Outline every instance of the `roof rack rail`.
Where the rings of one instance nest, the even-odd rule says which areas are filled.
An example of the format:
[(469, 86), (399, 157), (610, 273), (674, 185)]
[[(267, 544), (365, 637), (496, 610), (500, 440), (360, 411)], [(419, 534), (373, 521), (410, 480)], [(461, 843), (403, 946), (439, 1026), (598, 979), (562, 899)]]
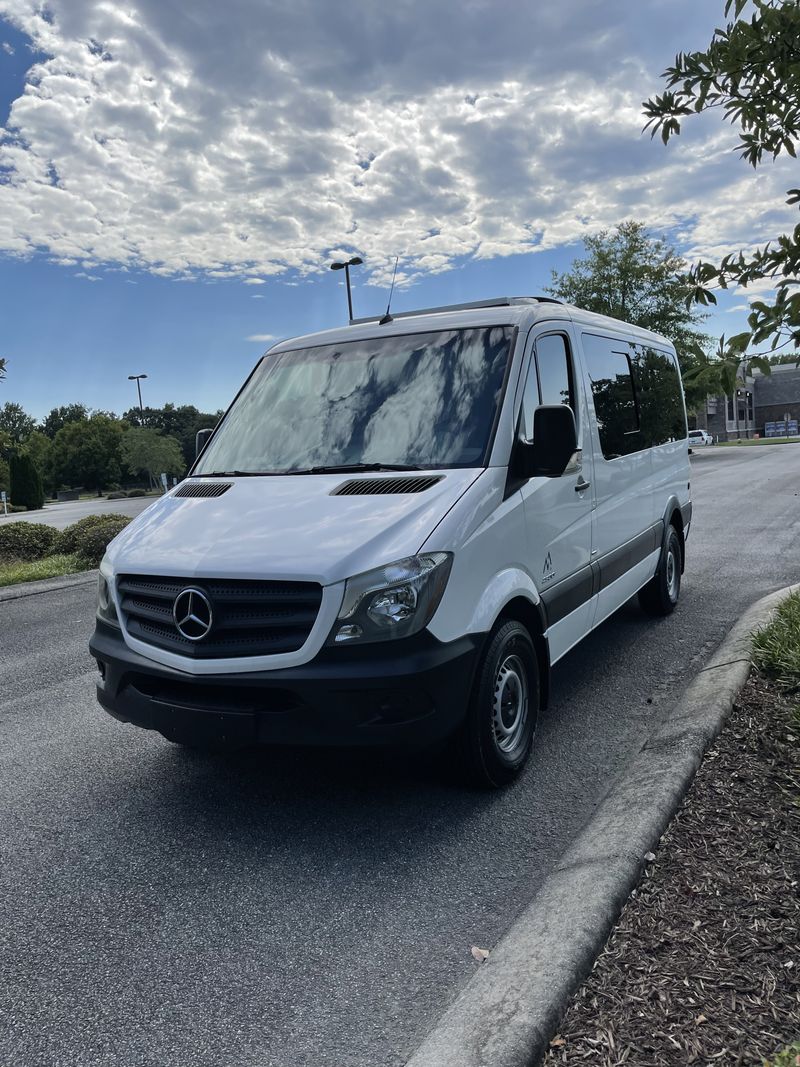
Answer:
[[(541, 303), (547, 303), (562, 304), (563, 302), (555, 298), (543, 296), (528, 296), (526, 297), (499, 297), (465, 303), (441, 306), (393, 313), (392, 319), (436, 314), (440, 313), (467, 310)], [(375, 315), (350, 320), (350, 326), (372, 322), (380, 319), (382, 315)]]

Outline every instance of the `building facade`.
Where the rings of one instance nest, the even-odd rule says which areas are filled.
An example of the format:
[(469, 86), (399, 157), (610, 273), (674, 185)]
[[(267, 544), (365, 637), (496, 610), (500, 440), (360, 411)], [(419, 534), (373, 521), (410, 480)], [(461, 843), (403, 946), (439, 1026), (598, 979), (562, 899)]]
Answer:
[(757, 371), (736, 389), (736, 397), (708, 396), (705, 412), (700, 412), (689, 420), (691, 428), (705, 428), (719, 441), (764, 437), (797, 436), (800, 423), (800, 368), (793, 363), (773, 367), (770, 375), (766, 376)]

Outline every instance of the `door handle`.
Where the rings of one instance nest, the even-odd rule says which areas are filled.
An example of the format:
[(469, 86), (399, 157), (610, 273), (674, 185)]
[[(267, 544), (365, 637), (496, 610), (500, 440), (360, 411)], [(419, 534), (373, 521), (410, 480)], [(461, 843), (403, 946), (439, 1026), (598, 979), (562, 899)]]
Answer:
[(576, 492), (582, 492), (591, 486), (591, 482), (583, 480), (582, 476), (579, 476), (579, 479), (574, 488)]

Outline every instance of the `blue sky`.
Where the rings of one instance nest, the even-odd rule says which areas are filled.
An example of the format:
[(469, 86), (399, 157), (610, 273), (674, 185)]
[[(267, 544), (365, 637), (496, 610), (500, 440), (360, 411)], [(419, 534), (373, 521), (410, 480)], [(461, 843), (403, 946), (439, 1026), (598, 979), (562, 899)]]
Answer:
[[(703, 47), (722, 18), (722, 2), (566, 0), (545, 10), (507, 0), (454, 7), (443, 0), (406, 0), (390, 7), (361, 0), (343, 10), (318, 0), (300, 0), (290, 8), (276, 2), (196, 0), (190, 12), (175, 0), (139, 0), (127, 6), (53, 0), (44, 16), (34, 0), (0, 0), (0, 184), (0, 354), (9, 361), (0, 401), (15, 400), (39, 418), (55, 405), (76, 401), (121, 412), (136, 400), (128, 374), (146, 372), (145, 403), (193, 403), (206, 411), (225, 406), (269, 341), (342, 323), (347, 311), (341, 276), (326, 269), (332, 257), (358, 252), (366, 263), (353, 271), (355, 314), (383, 312), (395, 254), (401, 256), (394, 309), (538, 292), (581, 251), (581, 237), (631, 217), (643, 220), (688, 256), (713, 255), (767, 240), (790, 224), (782, 193), (793, 184), (786, 160), (755, 174), (735, 157), (735, 135), (714, 116), (704, 116), (667, 148), (641, 134), (641, 100), (661, 87), (659, 73), (679, 48)], [(712, 333), (741, 331), (750, 294), (730, 293), (706, 327)]]

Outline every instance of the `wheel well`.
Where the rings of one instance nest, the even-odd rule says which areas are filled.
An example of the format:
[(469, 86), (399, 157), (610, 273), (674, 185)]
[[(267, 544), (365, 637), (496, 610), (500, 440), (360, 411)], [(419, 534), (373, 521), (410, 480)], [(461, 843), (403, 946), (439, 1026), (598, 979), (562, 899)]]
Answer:
[(685, 566), (685, 541), (683, 519), (679, 508), (675, 508), (670, 516), (668, 524), (672, 526), (676, 531), (679, 540), (681, 556), (681, 573), (683, 573)]
[(548, 705), (550, 686), (550, 664), (548, 643), (544, 635), (543, 621), (538, 607), (524, 597), (518, 597), (511, 601), (503, 608), (498, 621), (514, 620), (523, 624), (531, 635), (536, 652), (540, 677), (540, 709), (545, 709)]

